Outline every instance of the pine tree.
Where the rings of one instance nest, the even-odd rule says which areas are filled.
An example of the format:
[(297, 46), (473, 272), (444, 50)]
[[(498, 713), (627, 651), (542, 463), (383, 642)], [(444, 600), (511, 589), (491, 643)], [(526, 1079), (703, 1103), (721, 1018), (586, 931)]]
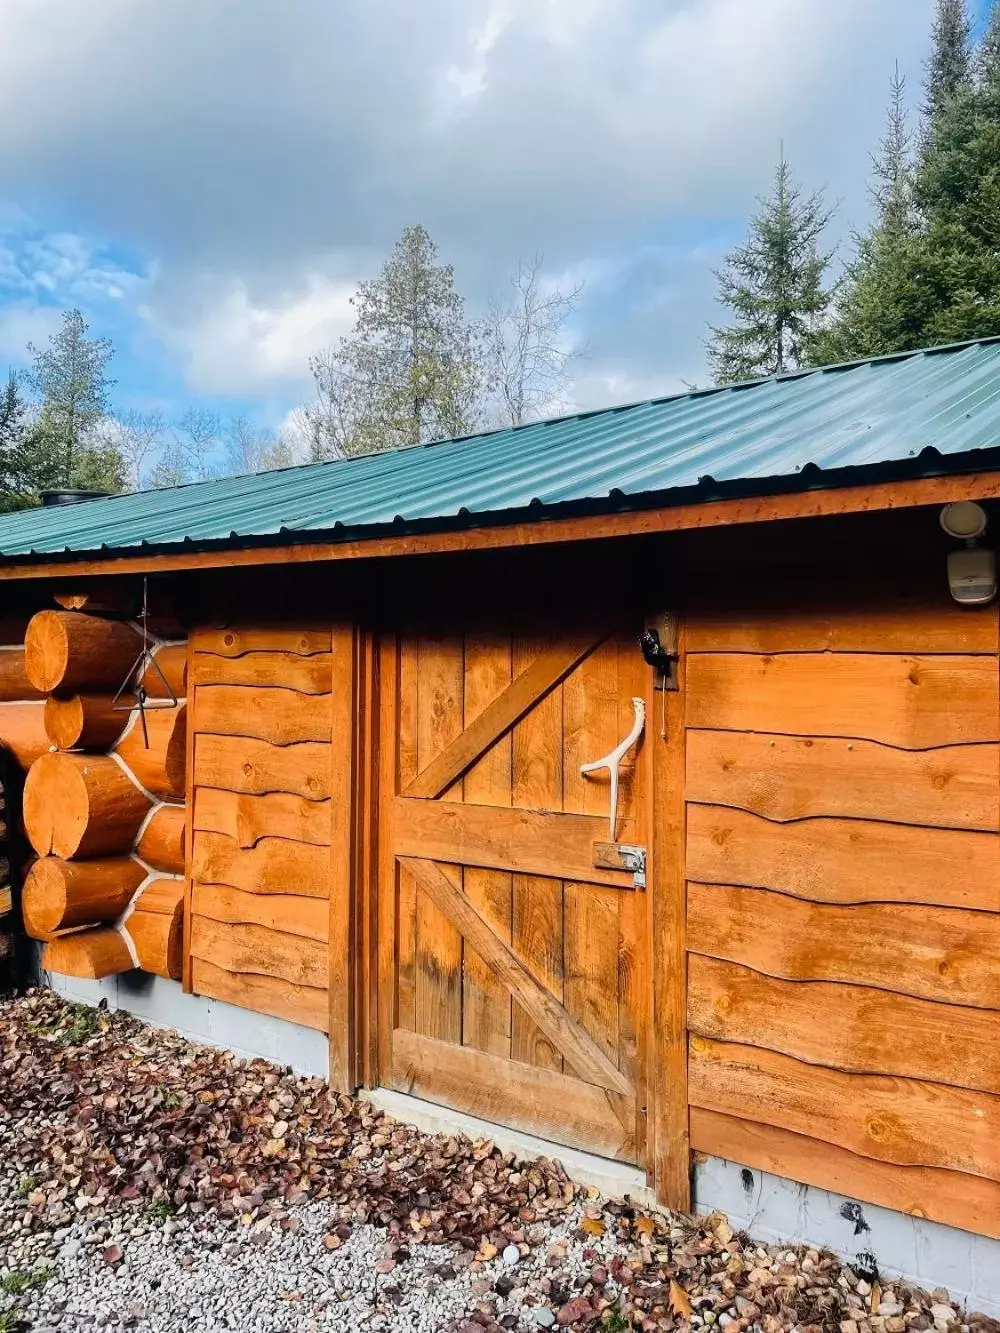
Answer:
[(970, 40), (972, 27), (966, 0), (938, 0), (932, 32), (932, 52), (927, 64), (925, 112), (930, 128), (956, 95), (970, 86), (971, 76)]
[(124, 469), (114, 447), (96, 438), (97, 429), (108, 413), (108, 395), (112, 383), (106, 369), (114, 351), (108, 338), (88, 338), (88, 326), (79, 310), (65, 311), (61, 329), (51, 337), (45, 349), (28, 344), (33, 363), (28, 379), (41, 398), (40, 417), (30, 436), (31, 446), (38, 458), (46, 487), (62, 486), (117, 490), (122, 486)]
[(727, 255), (724, 268), (717, 273), (720, 303), (731, 309), (735, 322), (729, 327), (712, 327), (706, 350), (716, 383), (731, 383), (746, 379), (782, 373), (807, 362), (819, 320), (832, 298), (823, 281), (832, 255), (819, 249), (819, 241), (832, 212), (825, 207), (822, 190), (805, 197), (782, 154), (776, 172), (771, 197), (758, 199), (760, 209), (750, 222), (747, 242)]
[(891, 84), (887, 124), (877, 154), (872, 155), (872, 179), (868, 186), (875, 212), (871, 227), (854, 237), (855, 255), (848, 264), (837, 295), (834, 319), (817, 336), (810, 358), (815, 365), (880, 355), (918, 345), (927, 315), (927, 300), (916, 278), (918, 219), (914, 198), (912, 143), (905, 100), (905, 82), (897, 67)]
[(0, 512), (8, 512), (26, 507), (31, 503), (30, 486), (26, 486), (25, 469), (24, 442), (28, 427), (28, 406), (23, 396), (18, 376), (11, 370), (0, 397)]
[(352, 302), (356, 311), (355, 329), (338, 347), (310, 361), (319, 401), (309, 416), (317, 455), (328, 457), (360, 453), (464, 433), (473, 427), (481, 378), (473, 332), (464, 315), (464, 304), (454, 285), (452, 266), (439, 264), (436, 247), (423, 225), (406, 228), (377, 279), (361, 283)]
[(1000, 335), (1000, 40), (1000, 4), (994, 4), (984, 40), (976, 53), (976, 78), (961, 81), (930, 119), (914, 190), (924, 221), (916, 268), (928, 311), (921, 341), (935, 343)]

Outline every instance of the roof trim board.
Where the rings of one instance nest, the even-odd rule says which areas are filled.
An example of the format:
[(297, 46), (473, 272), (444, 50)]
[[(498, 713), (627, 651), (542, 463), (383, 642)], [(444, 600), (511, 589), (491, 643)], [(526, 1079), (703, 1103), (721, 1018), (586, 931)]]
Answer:
[(1000, 472), (979, 470), (962, 473), (786, 492), (562, 518), (549, 518), (485, 527), (292, 544), (252, 545), (240, 548), (220, 544), (209, 550), (159, 551), (101, 556), (68, 554), (60, 558), (20, 563), (0, 563), (0, 581), (182, 571), (425, 555), (477, 550), (493, 550), (795, 519), (884, 511), (943, 504), (965, 499), (988, 500), (1000, 498)]

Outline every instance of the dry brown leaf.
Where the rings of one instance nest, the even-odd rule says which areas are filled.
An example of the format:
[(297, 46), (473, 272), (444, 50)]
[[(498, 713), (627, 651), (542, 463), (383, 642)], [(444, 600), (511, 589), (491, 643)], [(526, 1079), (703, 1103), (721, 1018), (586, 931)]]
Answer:
[(678, 1317), (690, 1319), (693, 1313), (693, 1306), (687, 1293), (684, 1289), (675, 1279), (671, 1279), (669, 1289), (669, 1302), (672, 1313)]
[(604, 1236), (606, 1229), (606, 1223), (600, 1218), (584, 1217), (581, 1221), (580, 1226), (583, 1231), (588, 1235), (595, 1237)]

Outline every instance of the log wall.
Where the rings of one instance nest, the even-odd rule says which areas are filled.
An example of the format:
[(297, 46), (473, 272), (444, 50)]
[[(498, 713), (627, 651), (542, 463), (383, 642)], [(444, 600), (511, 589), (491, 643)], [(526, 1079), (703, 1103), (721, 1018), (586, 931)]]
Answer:
[(1000, 1237), (1000, 689), (997, 608), (966, 612), (940, 601), (898, 615), (892, 605), (864, 607), (861, 596), (851, 609), (826, 613), (802, 606), (691, 614), (687, 630), (686, 837), (690, 1134), (693, 1149), (914, 1214)]
[(189, 695), (191, 711), (191, 886), (186, 986), (195, 992), (322, 1030), (328, 1029), (329, 907), (331, 876), (332, 638), (330, 629), (197, 629), (191, 639)]

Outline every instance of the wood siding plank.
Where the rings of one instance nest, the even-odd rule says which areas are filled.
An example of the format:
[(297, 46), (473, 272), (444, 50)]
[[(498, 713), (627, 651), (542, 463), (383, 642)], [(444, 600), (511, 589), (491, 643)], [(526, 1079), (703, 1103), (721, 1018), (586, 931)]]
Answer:
[[(307, 695), (323, 695), (330, 691), (331, 659), (327, 651), (307, 658), (290, 652), (266, 651), (253, 651), (236, 658), (219, 656), (204, 651), (194, 654), (193, 667), (199, 681), (207, 685), (274, 687), (293, 689)], [(199, 634), (199, 644), (203, 641)]]
[(278, 652), (306, 656), (331, 652), (331, 632), (329, 628), (303, 629), (292, 626), (260, 626), (256, 625), (219, 628), (199, 628), (199, 651), (233, 658), (257, 651)]
[(194, 956), (191, 963), (193, 993), (221, 1000), (257, 1013), (268, 1014), (315, 1029), (326, 1031), (328, 998), (326, 989), (298, 986), (274, 977), (249, 974), (234, 974), (206, 960)]
[(241, 849), (235, 841), (220, 834), (200, 833), (195, 836), (191, 873), (196, 881), (207, 884), (221, 884), (255, 893), (289, 894), (328, 899), (331, 873), (329, 850), (280, 838), (265, 837), (251, 850)]
[(289, 894), (274, 894), (252, 893), (222, 885), (197, 884), (193, 885), (192, 910), (198, 916), (229, 924), (251, 924), (325, 943), (329, 934), (329, 912), (325, 900)]
[(594, 868), (593, 861), (593, 842), (607, 839), (607, 822), (597, 816), (571, 815), (542, 810), (506, 809), (449, 801), (424, 801), (401, 797), (395, 802), (395, 844), (398, 855), (413, 856), (422, 855), (449, 863), (471, 865), (553, 877), (557, 876), (629, 891), (633, 888), (632, 879), (626, 872)]
[(906, 902), (991, 910), (1000, 910), (1000, 850), (996, 834), (938, 829), (913, 829), (889, 823), (819, 818), (782, 825), (743, 811), (693, 804), (688, 807), (687, 870), (690, 880), (764, 887), (820, 902)]
[(1000, 1184), (954, 1171), (923, 1167), (907, 1167), (881, 1162), (787, 1130), (693, 1107), (691, 1114), (691, 1146), (697, 1151), (712, 1154), (756, 1170), (766, 1171), (845, 1196), (861, 1199), (917, 1217), (1000, 1238)]
[(331, 681), (332, 691), (326, 711), (327, 737), (330, 743), (330, 791), (328, 835), (331, 872), (328, 923), (329, 954), (328, 961), (330, 1058), (329, 1075), (332, 1088), (352, 1094), (357, 1086), (358, 1032), (356, 1026), (356, 983), (359, 970), (366, 971), (359, 956), (360, 940), (354, 900), (359, 885), (362, 849), (359, 843), (362, 815), (364, 757), (359, 750), (359, 738), (366, 734), (367, 720), (360, 715), (362, 694), (359, 673), (360, 638), (352, 622), (334, 626)]
[(303, 694), (293, 689), (266, 686), (258, 683), (253, 686), (201, 685), (199, 732), (231, 736), (254, 737), (279, 746), (306, 741), (329, 742), (332, 724), (332, 698), (330, 694)]
[(983, 656), (900, 656), (880, 654), (781, 654), (770, 656), (717, 653), (693, 654), (689, 663), (688, 726), (701, 728), (869, 739), (913, 750), (971, 742), (996, 742), (1000, 737), (1000, 712), (994, 659)]
[(718, 1041), (767, 1048), (807, 1062), (850, 1072), (896, 1075), (1000, 1094), (1000, 1013), (909, 997), (874, 988), (840, 983), (787, 981), (768, 977), (748, 967), (695, 954), (690, 957), (688, 967), (688, 1027), (693, 1033)]
[(1000, 913), (890, 903), (846, 906), (813, 903), (758, 889), (692, 883), (688, 890), (688, 940), (693, 951), (753, 967), (762, 972), (789, 980), (858, 983), (921, 998), (993, 1010), (1000, 1008)]
[(323, 944), (295, 935), (251, 923), (229, 924), (196, 915), (193, 923), (191, 947), (193, 956), (235, 973), (270, 976), (298, 985), (326, 991), (328, 980), (327, 950)]
[(200, 784), (254, 794), (285, 792), (315, 800), (327, 799), (330, 794), (329, 769), (330, 759), (329, 744), (306, 742), (274, 747), (265, 741), (213, 735), (198, 732), (195, 741), (195, 761), (197, 780)]
[(582, 1079), (628, 1096), (632, 1091), (631, 1086), (578, 1020), (571, 1015), (531, 973), (507, 944), (497, 936), (475, 906), (440, 866), (430, 860), (410, 858), (407, 865), (422, 892), (428, 896), (461, 936), (469, 940), (480, 956), (499, 978), (549, 1040)]
[(632, 1129), (634, 1118), (633, 1100), (552, 1071), (423, 1037), (403, 1030), (393, 1033), (393, 1087), (491, 1121), (517, 1123), (526, 1132), (614, 1159), (632, 1161), (636, 1153)]
[(564, 990), (566, 1010), (576, 1019), (614, 1065), (619, 1068), (619, 1001), (618, 964), (620, 940), (619, 899), (629, 897), (588, 885), (566, 883), (564, 890)]
[(840, 816), (995, 832), (1000, 824), (1000, 746), (993, 744), (951, 746), (925, 751), (906, 751), (868, 741), (692, 729), (687, 738), (687, 791), (689, 800), (737, 807), (774, 820), (793, 820), (813, 816)]
[(254, 795), (198, 786), (194, 798), (194, 826), (196, 830), (224, 834), (232, 838), (243, 848), (252, 848), (264, 837), (280, 837), (319, 846), (329, 846), (331, 803), (329, 799), (316, 801), (286, 793)]
[(700, 1108), (730, 1114), (815, 1137), (862, 1156), (902, 1165), (942, 1167), (1000, 1181), (1000, 1097), (934, 1083), (896, 1077), (852, 1074), (821, 1068), (769, 1051), (694, 1037), (690, 1038), (689, 1081), (691, 1104)]

